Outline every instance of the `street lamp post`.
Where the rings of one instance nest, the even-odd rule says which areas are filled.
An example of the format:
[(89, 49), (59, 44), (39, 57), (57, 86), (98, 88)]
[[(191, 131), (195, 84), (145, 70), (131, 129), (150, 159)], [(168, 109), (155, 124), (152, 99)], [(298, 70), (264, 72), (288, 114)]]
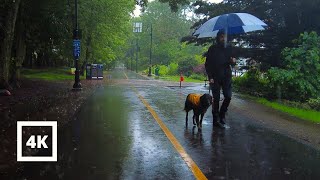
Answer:
[(138, 37), (136, 40), (136, 73), (138, 73), (138, 67), (137, 69), (138, 65), (138, 58), (139, 50)]
[(80, 34), (78, 22), (78, 4), (77, 0), (75, 0), (75, 28), (73, 34), (73, 43), (74, 51), (75, 67), (76, 68), (75, 75), (75, 81), (73, 86), (73, 90), (81, 90), (82, 86), (81, 88), (80, 77), (80, 73), (78, 61), (79, 61), (81, 45), (80, 47)]
[(134, 42), (132, 40), (131, 42), (131, 47), (132, 47), (130, 51), (131, 51), (131, 63), (130, 70), (133, 71), (133, 62), (134, 54), (134, 50), (133, 46)]
[[(134, 22), (133, 25), (133, 32), (136, 33), (141, 33), (142, 31), (142, 23), (140, 22)], [(138, 71), (138, 58), (139, 48), (140, 50), (138, 42), (138, 38), (137, 36), (136, 43), (136, 74)]]
[(152, 35), (153, 29), (152, 28), (152, 24), (150, 24), (150, 52), (149, 67), (149, 71), (148, 75), (149, 77), (152, 76), (151, 73), (152, 63), (151, 58), (152, 60)]

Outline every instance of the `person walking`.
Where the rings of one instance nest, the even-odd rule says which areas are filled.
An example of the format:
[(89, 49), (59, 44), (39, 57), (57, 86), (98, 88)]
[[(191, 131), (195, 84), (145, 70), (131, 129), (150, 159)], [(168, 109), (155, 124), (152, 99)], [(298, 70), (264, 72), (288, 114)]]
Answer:
[[(212, 91), (214, 100), (212, 109), (213, 119), (213, 125), (216, 126), (225, 127), (226, 122), (225, 119), (225, 115), (228, 109), (231, 100), (232, 92), (232, 73), (231, 66), (234, 66), (236, 63), (236, 61), (232, 54), (232, 50), (231, 46), (225, 44), (225, 35), (223, 31), (219, 31), (216, 37), (216, 43), (211, 46), (206, 54), (205, 68), (208, 76), (210, 87)], [(224, 100), (221, 106), (220, 111), (219, 109), (220, 93), (221, 87), (224, 95)]]

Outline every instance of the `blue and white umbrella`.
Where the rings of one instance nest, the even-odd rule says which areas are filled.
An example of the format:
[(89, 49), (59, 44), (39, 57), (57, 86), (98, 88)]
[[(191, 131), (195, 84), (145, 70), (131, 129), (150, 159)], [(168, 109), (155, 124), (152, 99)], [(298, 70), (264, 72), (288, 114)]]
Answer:
[(209, 20), (203, 24), (200, 28), (195, 31), (193, 35), (197, 36), (199, 38), (212, 37), (216, 37), (217, 33), (221, 30), (225, 31), (226, 34), (237, 34), (250, 32), (260, 30), (264, 30), (267, 25), (262, 21), (258, 18), (250, 14), (246, 13), (229, 13), (231, 14), (226, 14), (215, 17)]

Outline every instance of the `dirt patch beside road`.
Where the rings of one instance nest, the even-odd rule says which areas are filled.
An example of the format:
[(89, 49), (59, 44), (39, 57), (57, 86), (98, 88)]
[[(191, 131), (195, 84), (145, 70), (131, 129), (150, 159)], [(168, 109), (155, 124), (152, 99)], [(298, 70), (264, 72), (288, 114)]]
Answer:
[(93, 80), (85, 80), (81, 81), (83, 88), (81, 91), (72, 91), (73, 81), (52, 81), (34, 80), (24, 79), (22, 82), (22, 87), (19, 89), (12, 90), (12, 96), (0, 96), (0, 139), (1, 137), (0, 146), (0, 173), (5, 173), (6, 170), (16, 166), (17, 165), (16, 158), (16, 122), (19, 120), (56, 120), (58, 123), (58, 128), (62, 127), (69, 122), (70, 122), (81, 106), (85, 101), (94, 91), (105, 83), (105, 81)]

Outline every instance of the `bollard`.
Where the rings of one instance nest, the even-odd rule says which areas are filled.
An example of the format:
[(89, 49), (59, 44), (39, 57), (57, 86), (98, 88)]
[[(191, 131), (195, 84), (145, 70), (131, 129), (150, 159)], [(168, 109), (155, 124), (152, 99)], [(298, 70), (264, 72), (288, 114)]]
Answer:
[(181, 87), (182, 82), (181, 84), (181, 82), (184, 81), (184, 77), (182, 76), (182, 72), (180, 75), (180, 89)]

